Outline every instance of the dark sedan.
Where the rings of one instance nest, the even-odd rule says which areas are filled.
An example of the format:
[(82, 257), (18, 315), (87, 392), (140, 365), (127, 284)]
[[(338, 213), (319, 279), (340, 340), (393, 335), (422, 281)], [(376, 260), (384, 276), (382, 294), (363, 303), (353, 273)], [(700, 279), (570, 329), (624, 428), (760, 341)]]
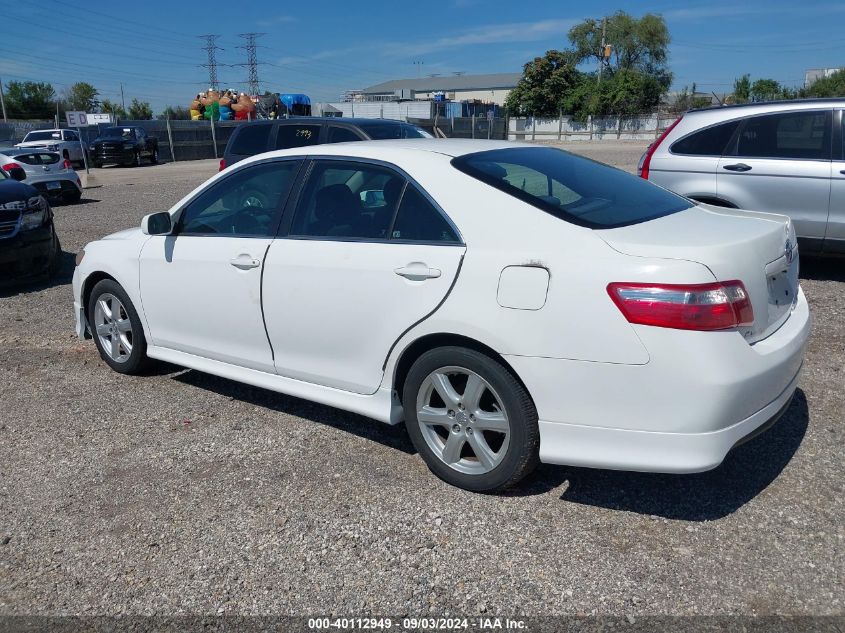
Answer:
[(0, 170), (0, 285), (5, 285), (47, 275), (51, 276), (57, 273), (60, 266), (61, 247), (54, 227), (52, 209), (44, 197), (32, 186), (18, 181), (26, 176), (22, 169), (16, 168), (9, 171)]

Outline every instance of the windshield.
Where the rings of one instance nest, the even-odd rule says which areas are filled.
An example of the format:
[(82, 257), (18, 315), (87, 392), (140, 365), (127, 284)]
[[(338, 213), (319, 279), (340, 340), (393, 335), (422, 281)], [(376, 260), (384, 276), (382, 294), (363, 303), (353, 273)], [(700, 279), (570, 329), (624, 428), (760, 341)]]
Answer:
[(58, 131), (38, 131), (34, 132), (31, 132), (26, 135), (23, 142), (37, 141), (48, 140), (61, 140), (61, 133)]
[(545, 147), (520, 147), (473, 153), (453, 159), (452, 163), (457, 169), (506, 193), (568, 222), (591, 228), (610, 228), (634, 224), (665, 216), (692, 207), (692, 203), (683, 197), (671, 193), (643, 179), (597, 162), (556, 149)]
[(101, 137), (106, 138), (118, 138), (131, 139), (133, 136), (131, 128), (109, 127), (102, 132)]

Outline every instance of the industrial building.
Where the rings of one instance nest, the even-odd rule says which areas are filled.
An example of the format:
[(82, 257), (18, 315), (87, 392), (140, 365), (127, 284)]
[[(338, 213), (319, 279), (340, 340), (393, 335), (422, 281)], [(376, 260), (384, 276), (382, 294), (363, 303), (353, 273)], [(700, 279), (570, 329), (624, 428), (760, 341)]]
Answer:
[(522, 77), (521, 73), (496, 73), (474, 75), (458, 74), (386, 81), (360, 90), (348, 91), (344, 96), (344, 101), (361, 102), (384, 102), (422, 100), (475, 101), (503, 105), (506, 98)]

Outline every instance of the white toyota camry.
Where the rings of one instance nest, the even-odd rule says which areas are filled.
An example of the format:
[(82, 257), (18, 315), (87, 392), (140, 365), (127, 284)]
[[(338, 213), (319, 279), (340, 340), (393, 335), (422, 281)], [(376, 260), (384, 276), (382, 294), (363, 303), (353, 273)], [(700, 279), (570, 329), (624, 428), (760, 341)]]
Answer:
[(456, 486), (488, 492), (515, 484), (539, 462), (682, 474), (716, 468), (731, 448), (778, 419), (794, 393), (812, 320), (799, 283), (795, 233), (787, 217), (698, 205), (632, 175), (556, 149), (503, 142), (422, 139), (313, 146), (263, 154), (222, 171), (166, 211), (146, 216), (138, 227), (91, 242), (78, 256), (73, 282), (77, 335), (93, 338), (104, 361), (119, 373), (137, 373), (153, 358), (352, 411), (391, 425), (404, 421), (414, 444), (434, 474)]

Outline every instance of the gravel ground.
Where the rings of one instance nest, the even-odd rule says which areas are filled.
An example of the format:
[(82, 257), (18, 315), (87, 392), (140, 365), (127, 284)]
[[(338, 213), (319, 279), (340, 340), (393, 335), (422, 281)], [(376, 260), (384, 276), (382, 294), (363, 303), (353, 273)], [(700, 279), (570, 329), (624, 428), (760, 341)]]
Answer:
[[(842, 262), (805, 262), (802, 282), (816, 321), (797, 398), (775, 428), (733, 452), (718, 470), (693, 476), (667, 476), (543, 466), (522, 486), (504, 496), (475, 495), (444, 485), (428, 472), (401, 429), (385, 426), (351, 414), (169, 365), (144, 378), (119, 376), (100, 362), (92, 342), (78, 342), (73, 333), (70, 281), (73, 254), (90, 240), (137, 223), (146, 212), (163, 210), (217, 169), (213, 161), (97, 171), (83, 204), (56, 208), (56, 222), (66, 254), (60, 279), (0, 296), (0, 614), (301, 614), (382, 615), (719, 614), (842, 614), (844, 593), (843, 416), (845, 409), (845, 267)], [(566, 147), (633, 170), (642, 144), (571, 144)]]

